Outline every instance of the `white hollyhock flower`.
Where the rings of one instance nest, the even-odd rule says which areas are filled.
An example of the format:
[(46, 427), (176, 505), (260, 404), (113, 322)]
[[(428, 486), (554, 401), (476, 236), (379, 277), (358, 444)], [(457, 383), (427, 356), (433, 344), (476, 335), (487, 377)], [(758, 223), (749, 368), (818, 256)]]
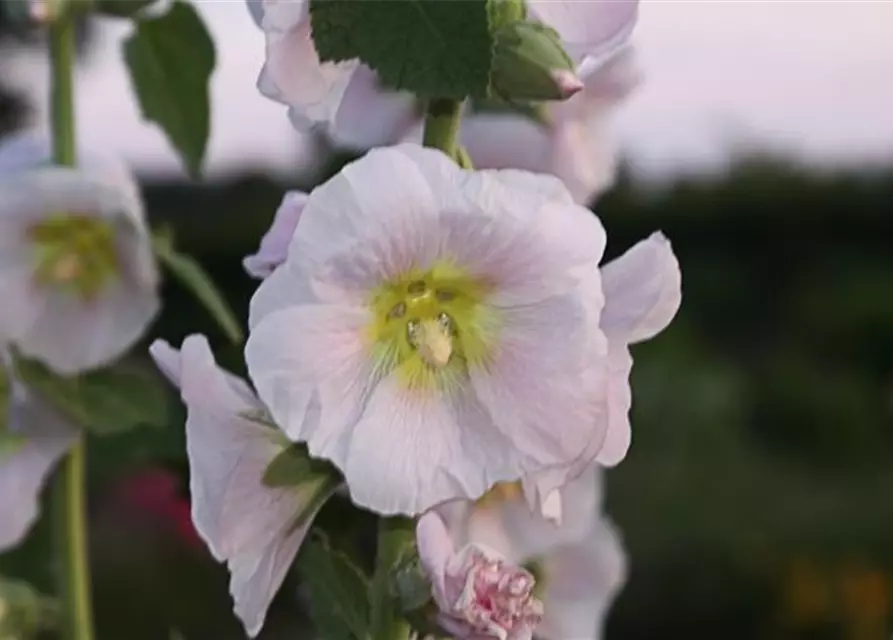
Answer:
[(78, 431), (64, 418), (15, 380), (11, 380), (8, 413), (8, 428), (6, 432), (0, 431), (0, 534), (0, 552), (16, 546), (22, 541), (37, 519), (39, 512), (40, 497), (44, 484), (57, 463), (78, 438)]
[(564, 486), (561, 491), (566, 516), (560, 525), (556, 525), (529, 509), (519, 488), (514, 485), (499, 485), (476, 503), (458, 502), (438, 506), (435, 511), (446, 524), (449, 538), (456, 547), (481, 545), (511, 564), (536, 567), (537, 588), (534, 593), (543, 600), (544, 617), (534, 631), (535, 636), (544, 640), (600, 640), (604, 620), (627, 575), (627, 563), (620, 537), (615, 527), (602, 513), (603, 489), (602, 470), (592, 464), (581, 476)]
[(588, 210), (575, 204), (558, 179), (515, 171), (463, 172), (442, 152), (410, 145), (371, 151), (309, 195), (284, 263), (263, 282), (252, 300), (246, 358), (251, 379), (276, 421), (293, 440), (306, 441), (312, 456), (329, 459), (343, 472), (354, 502), (378, 512), (417, 514), (446, 499), (478, 497), (497, 481), (515, 480), (536, 470), (567, 464), (604, 435), (597, 417), (599, 398), (592, 399), (590, 371), (597, 373), (607, 347), (597, 325), (602, 298), (598, 264), (606, 239), (599, 220)]
[[(584, 82), (584, 89), (568, 100), (543, 104), (538, 118), (516, 112), (500, 111), (471, 113), (462, 121), (461, 140), (477, 168), (516, 168), (555, 175), (562, 180), (578, 203), (587, 204), (613, 184), (616, 171), (614, 146), (609, 137), (607, 129), (608, 120), (614, 108), (627, 97), (640, 80), (629, 50), (625, 50), (603, 64), (588, 60), (579, 74)], [(420, 139), (421, 131), (414, 133)]]
[[(308, 0), (247, 0), (251, 16), (266, 34), (266, 61), (258, 81), (258, 88), (263, 95), (289, 106), (289, 116), (299, 130), (319, 125), (337, 144), (356, 149), (366, 149), (404, 139), (419, 117), (412, 94), (381, 89), (375, 71), (356, 60), (333, 63), (321, 63), (312, 40)], [(589, 0), (585, 2), (558, 0), (534, 0), (527, 3), (530, 17), (556, 29), (570, 55), (585, 68), (589, 60), (600, 59), (620, 47), (630, 35), (637, 19), (638, 0)]]
[(155, 341), (149, 349), (158, 366), (181, 391), (188, 413), (186, 428), (193, 521), (198, 532), (216, 559), (227, 564), (231, 575), (230, 588), (235, 611), (251, 638), (261, 631), (269, 605), (282, 583), (318, 510), (336, 487), (323, 476), (313, 476), (299, 486), (271, 487), (262, 482), (268, 467), (290, 444), (284, 436), (265, 422), (266, 410), (245, 382), (219, 368), (204, 336), (194, 335), (186, 338), (179, 353), (163, 341)]
[(0, 340), (16, 347), (25, 356), (37, 359), (64, 376), (105, 365), (117, 358), (141, 336), (159, 309), (158, 278), (137, 185), (123, 166), (109, 159), (85, 155), (80, 169), (38, 164), (38, 158), (49, 159), (49, 146), (31, 136), (18, 137), (0, 147), (0, 298), (5, 303), (0, 314)]
[(665, 329), (678, 311), (681, 301), (681, 272), (669, 241), (660, 233), (655, 233), (600, 269), (605, 302), (599, 323), (600, 330), (608, 338), (608, 359), (598, 362), (601, 372), (593, 377), (600, 378), (601, 385), (597, 392), (602, 395), (604, 403), (601, 419), (605, 424), (603, 440), (592, 439), (573, 464), (556, 467), (524, 478), (524, 487), (533, 505), (537, 505), (549, 518), (560, 520), (562, 516), (561, 496), (557, 489), (582, 473), (594, 462), (607, 466), (615, 466), (625, 457), (631, 442), (631, 429), (629, 419), (632, 397), (629, 378), (633, 362), (629, 346), (650, 339)]
[(249, 275), (258, 279), (263, 279), (269, 276), (275, 268), (285, 261), (288, 251), (288, 247), (307, 201), (307, 193), (294, 191), (286, 194), (276, 213), (270, 228), (262, 239), (256, 254), (246, 257), (242, 263)]

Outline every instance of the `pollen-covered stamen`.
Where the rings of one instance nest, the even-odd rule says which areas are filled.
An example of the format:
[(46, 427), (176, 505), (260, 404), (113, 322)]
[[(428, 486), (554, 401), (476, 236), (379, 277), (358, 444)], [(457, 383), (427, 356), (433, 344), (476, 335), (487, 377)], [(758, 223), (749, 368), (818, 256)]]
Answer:
[(109, 222), (95, 217), (70, 214), (58, 214), (30, 227), (29, 234), (35, 250), (35, 278), (40, 285), (66, 289), (85, 299), (94, 298), (118, 273), (118, 258), (115, 245), (114, 230)]
[(436, 319), (412, 320), (407, 324), (407, 338), (411, 346), (416, 349), (423, 361), (432, 367), (437, 368), (445, 367), (449, 362), (453, 353), (453, 340), (452, 321), (447, 314), (441, 312)]

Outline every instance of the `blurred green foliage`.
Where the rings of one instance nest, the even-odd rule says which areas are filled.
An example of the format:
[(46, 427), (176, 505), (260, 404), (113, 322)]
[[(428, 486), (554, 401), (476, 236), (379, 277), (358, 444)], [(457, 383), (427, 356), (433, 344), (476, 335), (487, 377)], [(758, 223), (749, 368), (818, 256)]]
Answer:
[[(596, 207), (608, 231), (610, 258), (659, 228), (669, 235), (683, 268), (684, 302), (671, 328), (651, 342), (634, 347), (633, 447), (626, 461), (608, 473), (608, 510), (621, 526), (630, 557), (631, 578), (610, 615), (607, 638), (630, 640), (672, 636), (695, 638), (887, 640), (893, 598), (893, 332), (893, 170), (818, 173), (776, 160), (743, 159), (724, 178), (683, 179), (663, 188), (644, 185), (625, 177)], [(229, 612), (225, 574), (199, 545), (167, 530), (143, 507), (121, 502), (112, 480), (137, 469), (164, 467), (180, 478), (177, 501), (186, 498), (182, 410), (171, 392), (172, 424), (166, 431), (146, 430), (96, 442), (91, 449), (98, 617), (103, 640), (167, 640), (173, 628), (186, 640), (241, 638)], [(218, 283), (242, 319), (256, 284), (242, 271), (241, 258), (255, 249), (287, 186), (250, 175), (231, 182), (204, 186), (157, 182), (144, 185), (152, 224), (173, 226), (182, 250), (197, 257)], [(165, 307), (152, 332), (177, 344), (188, 332), (207, 332), (222, 364), (241, 374), (241, 356), (188, 292), (171, 280), (164, 285)], [(371, 517), (353, 514), (336, 498), (320, 514), (334, 544), (366, 558), (371, 551)], [(45, 524), (19, 552), (0, 559), (0, 571), (27, 576), (46, 589), (49, 577)], [(299, 612), (300, 589), (291, 581), (277, 600), (262, 639), (305, 637)]]

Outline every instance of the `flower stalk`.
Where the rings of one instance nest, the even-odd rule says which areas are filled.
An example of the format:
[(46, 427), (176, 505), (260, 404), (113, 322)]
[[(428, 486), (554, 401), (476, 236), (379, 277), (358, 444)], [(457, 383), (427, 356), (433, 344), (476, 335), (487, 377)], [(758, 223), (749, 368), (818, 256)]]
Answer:
[[(71, 640), (93, 640), (93, 629), (86, 515), (85, 476), (85, 443), (81, 437), (62, 461), (54, 479), (53, 496), (57, 588), (65, 637)], [(74, 166), (76, 162), (74, 95), (75, 27), (70, 13), (62, 9), (49, 27), (51, 70), (51, 112), (54, 160), (57, 165)]]
[(439, 149), (456, 160), (458, 151), (457, 141), (460, 123), (461, 101), (447, 99), (433, 99), (428, 102), (425, 114), (423, 141), (423, 146)]
[(371, 585), (371, 597), (372, 603), (370, 636), (372, 640), (406, 640), (411, 637), (412, 627), (400, 613), (391, 586), (392, 573), (412, 546), (414, 539), (414, 531), (412, 521), (401, 517), (379, 518), (377, 542), (376, 566)]

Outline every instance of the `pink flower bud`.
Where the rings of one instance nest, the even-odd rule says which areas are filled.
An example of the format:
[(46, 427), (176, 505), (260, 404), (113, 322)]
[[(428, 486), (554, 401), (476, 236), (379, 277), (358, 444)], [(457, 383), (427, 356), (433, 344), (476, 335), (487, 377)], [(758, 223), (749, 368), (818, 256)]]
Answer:
[(502, 640), (518, 640), (530, 638), (543, 616), (543, 604), (532, 595), (535, 579), (529, 572), (510, 563), (495, 552), (481, 545), (469, 544), (456, 553), (443, 520), (434, 512), (429, 512), (420, 519), (417, 531), (418, 546), (422, 564), (432, 583), (434, 598), (440, 610), (439, 621), (450, 633), (463, 640), (494, 638)]

